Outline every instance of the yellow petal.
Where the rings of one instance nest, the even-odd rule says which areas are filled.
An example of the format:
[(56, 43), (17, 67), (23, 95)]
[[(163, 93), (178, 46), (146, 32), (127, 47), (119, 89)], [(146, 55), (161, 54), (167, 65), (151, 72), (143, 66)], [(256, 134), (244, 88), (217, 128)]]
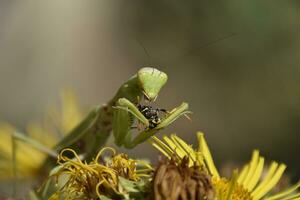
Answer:
[(76, 98), (72, 90), (68, 89), (66, 89), (61, 93), (62, 109), (62, 114), (61, 125), (64, 133), (68, 133), (70, 131), (79, 123), (82, 118), (82, 115), (79, 109), (78, 103)]
[(249, 170), (244, 181), (242, 183), (246, 189), (247, 187), (248, 189), (248, 184), (250, 180), (253, 176), (253, 174), (257, 166), (259, 156), (259, 152), (258, 150), (254, 150), (252, 154), (252, 158), (250, 162), (249, 169)]
[(265, 186), (273, 176), (278, 166), (278, 163), (276, 162), (272, 162), (269, 168), (266, 176), (262, 182), (260, 183), (259, 184), (252, 193), (252, 196), (256, 196), (262, 188), (266, 187)]
[[(282, 199), (282, 198), (287, 196), (294, 192), (295, 191), (300, 187), (300, 182), (299, 180), (296, 184), (281, 192), (275, 195), (271, 196), (265, 199), (268, 200), (273, 200)], [(291, 198), (291, 196), (287, 197), (290, 198)], [(297, 193), (298, 195), (300, 194), (298, 193)]]
[(192, 147), (183, 141), (182, 139), (175, 135), (171, 135), (171, 138), (175, 144), (179, 147), (180, 147), (181, 150), (185, 152), (185, 153), (190, 159), (189, 165), (192, 166), (195, 161), (196, 161), (196, 157), (195, 152)]
[(164, 143), (155, 136), (152, 136), (148, 141), (150, 142), (152, 146), (153, 146), (166, 156), (169, 159), (171, 159), (171, 157), (174, 153), (172, 149), (170, 148)]
[(208, 169), (212, 175), (218, 178), (220, 178), (219, 174), (216, 168), (214, 163), (209, 149), (204, 137), (204, 134), (201, 132), (197, 132), (197, 136), (199, 144), (199, 151), (202, 152), (203, 155), (207, 165)]
[(264, 187), (261, 188), (255, 196), (253, 196), (253, 198), (254, 200), (259, 199), (269, 192), (277, 183), (280, 179), (283, 173), (286, 168), (286, 165), (282, 164), (280, 164), (278, 168), (275, 172), (272, 178), (270, 179), (269, 180)]
[(263, 169), (264, 163), (264, 159), (265, 158), (261, 157), (260, 156), (258, 164), (254, 172), (252, 177), (249, 182), (248, 185), (247, 189), (250, 191), (252, 191), (254, 187), (255, 187), (259, 180), (261, 176)]
[(177, 155), (181, 158), (185, 157), (186, 155), (186, 153), (180, 148), (182, 147), (178, 147), (171, 139), (166, 136), (163, 136), (163, 138), (168, 146), (175, 152), (176, 152)]
[(244, 166), (240, 174), (239, 175), (237, 182), (240, 184), (242, 184), (242, 183), (245, 179), (249, 169), (249, 164), (248, 164)]

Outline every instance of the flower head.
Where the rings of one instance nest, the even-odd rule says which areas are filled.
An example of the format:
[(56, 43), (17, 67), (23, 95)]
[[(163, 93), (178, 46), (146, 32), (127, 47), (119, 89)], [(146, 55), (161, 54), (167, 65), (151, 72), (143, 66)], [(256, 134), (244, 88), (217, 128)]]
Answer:
[[(82, 114), (80, 110), (74, 94), (70, 90), (66, 90), (62, 93), (61, 98), (62, 101), (61, 112), (56, 109), (51, 109), (45, 119), (45, 123), (31, 122), (27, 127), (26, 135), (19, 133), (17, 129), (8, 123), (1, 123), (0, 126), (0, 179), (6, 179), (13, 178), (14, 175), (13, 170), (13, 149), (14, 147), (16, 158), (16, 166), (17, 176), (21, 178), (28, 177), (32, 177), (38, 174), (41, 166), (48, 155), (43, 151), (37, 147), (37, 145), (47, 151), (47, 150), (51, 151), (51, 148), (82, 119)], [(21, 137), (26, 136), (31, 141), (35, 141), (31, 143), (15, 140), (17, 141), (14, 145), (13, 139), (16, 135), (17, 134)], [(55, 122), (53, 124), (49, 123), (49, 121)]]
[(213, 187), (211, 178), (205, 171), (201, 170), (199, 166), (196, 165), (189, 168), (188, 157), (184, 157), (180, 163), (176, 163), (173, 157), (170, 160), (166, 159), (161, 160), (155, 172), (153, 180), (153, 184), (154, 196), (156, 200), (161, 200), (165, 199), (172, 200), (179, 200), (177, 199), (186, 200), (196, 200), (200, 199), (213, 200), (215, 195), (215, 192)]
[(153, 137), (150, 141), (150, 143), (167, 157), (170, 158), (176, 156), (178, 165), (181, 162), (183, 158), (188, 157), (190, 166), (196, 165), (204, 167), (201, 170), (208, 172), (212, 178), (212, 182), (216, 192), (216, 199), (249, 200), (255, 200), (264, 199), (268, 200), (287, 199), (291, 200), (300, 198), (300, 193), (296, 191), (300, 186), (300, 181), (291, 187), (283, 191), (276, 194), (268, 195), (271, 190), (278, 182), (285, 171), (286, 165), (273, 161), (270, 166), (265, 177), (262, 177), (262, 173), (264, 166), (264, 157), (260, 156), (259, 151), (254, 149), (252, 156), (251, 161), (244, 166), (240, 173), (235, 170), (230, 180), (220, 176), (218, 171), (214, 163), (209, 149), (204, 137), (203, 133), (198, 132), (197, 136), (199, 145), (195, 151), (191, 146), (175, 135), (171, 135), (170, 137), (164, 136), (163, 141), (159, 140), (157, 137)]
[[(134, 189), (137, 190), (139, 182), (144, 180), (143, 177), (149, 177), (149, 172), (153, 171), (151, 166), (138, 160), (130, 159), (125, 153), (117, 154), (114, 149), (107, 147), (99, 151), (99, 152), (94, 160), (89, 163), (83, 162), (76, 153), (71, 149), (65, 149), (59, 154), (58, 158), (59, 168), (49, 177), (55, 177), (59, 187), (55, 193), (50, 198), (51, 200), (60, 199), (100, 199), (104, 196), (108, 198), (116, 198), (120, 199), (122, 197), (129, 196)], [(110, 151), (113, 155), (103, 157), (103, 153)], [(137, 165), (142, 165), (142, 169), (137, 169)], [(63, 154), (72, 154), (71, 158)], [(135, 183), (137, 188), (134, 187)], [(102, 162), (99, 160), (102, 158)]]

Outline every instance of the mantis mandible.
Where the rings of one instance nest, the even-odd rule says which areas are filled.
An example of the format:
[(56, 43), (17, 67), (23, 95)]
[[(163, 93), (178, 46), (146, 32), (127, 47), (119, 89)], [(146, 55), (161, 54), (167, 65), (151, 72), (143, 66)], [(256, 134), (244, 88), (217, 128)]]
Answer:
[[(141, 99), (145, 98), (149, 101), (155, 101), (162, 87), (164, 86), (168, 79), (167, 74), (154, 68), (146, 67), (141, 69), (120, 87), (116, 94), (108, 103), (93, 109), (80, 124), (75, 127), (70, 133), (57, 144), (54, 150), (58, 152), (64, 148), (69, 147), (84, 155), (84, 158), (88, 160), (92, 158), (95, 154), (106, 142), (112, 130), (115, 138), (115, 143), (119, 146), (123, 146), (126, 148), (132, 148), (148, 139), (160, 130), (166, 127), (179, 117), (188, 113), (188, 103), (183, 103), (178, 107), (167, 113), (163, 118), (158, 125), (153, 128), (149, 127), (149, 121), (141, 112), (137, 107), (141, 100)], [(144, 125), (145, 129), (132, 139), (131, 129), (131, 127), (135, 119), (140, 123)]]

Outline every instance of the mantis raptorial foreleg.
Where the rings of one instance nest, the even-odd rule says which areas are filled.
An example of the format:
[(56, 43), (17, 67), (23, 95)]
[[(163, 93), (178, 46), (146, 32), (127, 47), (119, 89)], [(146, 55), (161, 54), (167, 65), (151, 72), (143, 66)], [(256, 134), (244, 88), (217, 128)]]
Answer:
[(124, 146), (126, 147), (129, 143), (131, 139), (131, 126), (133, 123), (134, 117), (147, 127), (149, 126), (149, 122), (139, 110), (135, 105), (125, 98), (120, 98), (117, 102), (114, 112), (113, 125), (113, 131), (115, 139), (115, 143), (119, 146), (125, 145)]
[[(188, 109), (188, 103), (183, 103), (178, 107), (174, 109), (170, 112), (161, 120), (159, 124), (152, 129), (149, 125), (149, 121), (135, 105), (125, 98), (120, 98), (117, 102), (114, 113), (113, 128), (114, 135), (115, 139), (115, 143), (120, 146), (124, 145), (123, 146), (127, 148), (132, 148), (148, 139), (148, 138), (152, 136), (160, 130), (166, 127), (178, 118), (183, 115), (191, 112)], [(135, 118), (141, 123), (145, 126), (145, 130), (141, 132), (135, 137), (132, 139), (131, 127), (132, 121)]]

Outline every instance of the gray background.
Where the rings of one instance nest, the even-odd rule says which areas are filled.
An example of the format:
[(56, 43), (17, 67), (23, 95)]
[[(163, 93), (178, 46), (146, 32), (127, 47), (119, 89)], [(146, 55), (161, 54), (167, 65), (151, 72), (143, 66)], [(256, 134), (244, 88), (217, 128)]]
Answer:
[[(299, 177), (299, 145), (300, 95), (299, 91), (300, 77), (300, 1), (243, 0), (215, 1), (178, 1), (157, 0), (151, 1), (131, 0), (87, 1), (67, 0), (37, 1), (26, 0), (17, 2), (11, 1), (0, 1), (0, 120), (10, 122), (21, 128), (33, 119), (41, 118), (48, 105), (59, 101), (58, 94), (64, 86), (74, 88), (82, 105), (86, 108), (96, 104), (103, 103), (113, 96), (118, 87), (141, 67), (151, 65), (168, 73), (169, 81), (156, 102), (161, 107), (170, 109), (185, 101), (189, 102), (193, 113), (191, 122), (182, 118), (162, 133), (167, 134), (175, 132), (191, 143), (196, 144), (196, 131), (200, 130), (204, 131), (217, 164), (227, 161), (245, 161), (249, 159), (253, 148), (259, 148), (264, 156), (270, 160), (278, 160), (288, 164), (288, 172), (294, 177)], [(128, 152), (137, 157), (149, 157), (155, 159), (156, 152), (148, 143)], [(142, 45), (147, 49), (149, 56), (144, 52)]]

